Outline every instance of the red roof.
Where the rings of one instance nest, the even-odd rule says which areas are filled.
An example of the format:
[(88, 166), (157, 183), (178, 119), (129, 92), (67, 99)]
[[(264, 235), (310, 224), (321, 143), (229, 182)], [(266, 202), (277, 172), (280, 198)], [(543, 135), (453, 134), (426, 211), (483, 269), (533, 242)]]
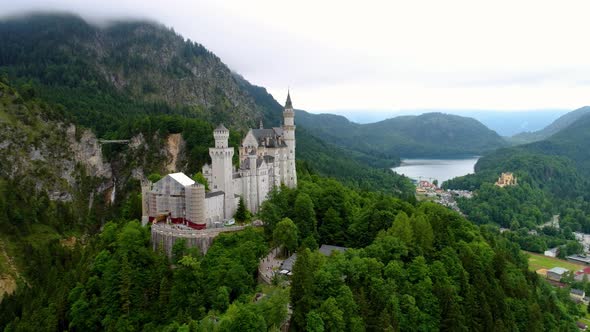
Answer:
[(589, 274), (590, 276), (590, 267), (587, 267), (583, 269), (575, 272), (576, 275), (585, 274)]

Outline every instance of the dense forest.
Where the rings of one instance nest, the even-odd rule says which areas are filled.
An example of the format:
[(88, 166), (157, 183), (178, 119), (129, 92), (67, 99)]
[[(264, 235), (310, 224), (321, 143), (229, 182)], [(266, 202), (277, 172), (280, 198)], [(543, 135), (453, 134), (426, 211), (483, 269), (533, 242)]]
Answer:
[[(27, 255), (33, 266), (25, 272), (27, 284), (0, 303), (0, 323), (8, 331), (46, 330), (179, 331), (275, 331), (287, 317), (287, 302), (293, 306), (292, 325), (295, 330), (325, 331), (492, 330), (572, 330), (579, 309), (567, 300), (567, 293), (554, 290), (535, 274), (527, 271), (527, 262), (516, 245), (500, 237), (496, 229), (475, 226), (456, 213), (431, 203), (414, 204), (383, 194), (355, 190), (302, 169), (299, 188), (274, 191), (259, 215), (266, 223), (263, 231), (255, 229), (219, 236), (205, 256), (178, 241), (170, 258), (150, 248), (148, 228), (122, 218), (106, 224), (99, 235), (66, 247), (56, 238), (41, 246), (29, 246)], [(290, 287), (278, 286), (259, 287), (256, 283), (257, 263), (273, 245), (288, 245), (272, 233), (285, 224), (294, 224), (294, 246), (299, 253)], [(341, 244), (350, 248), (345, 254), (338, 253), (326, 258), (316, 251), (319, 243)], [(131, 209), (126, 217), (137, 217), (138, 210)]]

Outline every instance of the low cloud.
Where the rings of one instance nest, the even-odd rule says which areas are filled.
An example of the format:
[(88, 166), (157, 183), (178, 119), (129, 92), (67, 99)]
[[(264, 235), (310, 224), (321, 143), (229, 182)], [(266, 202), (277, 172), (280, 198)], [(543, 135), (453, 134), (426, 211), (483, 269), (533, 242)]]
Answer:
[(588, 104), (590, 64), (590, 46), (586, 41), (586, 18), (590, 5), (587, 1), (570, 1), (556, 6), (554, 2), (526, 0), (516, 2), (503, 0), (487, 3), (459, 0), (438, 2), (378, 1), (373, 2), (311, 1), (285, 2), (269, 1), (174, 1), (104, 0), (95, 4), (77, 1), (60, 0), (46, 1), (23, 0), (2, 4), (6, 16), (34, 10), (49, 10), (73, 12), (97, 24), (124, 19), (149, 19), (163, 23), (184, 36), (202, 44), (218, 55), (232, 69), (254, 83), (266, 87), (282, 100), (288, 86), (292, 89), (295, 103), (300, 107), (313, 110), (362, 109), (388, 110), (431, 108), (512, 109), (541, 108), (573, 108)]

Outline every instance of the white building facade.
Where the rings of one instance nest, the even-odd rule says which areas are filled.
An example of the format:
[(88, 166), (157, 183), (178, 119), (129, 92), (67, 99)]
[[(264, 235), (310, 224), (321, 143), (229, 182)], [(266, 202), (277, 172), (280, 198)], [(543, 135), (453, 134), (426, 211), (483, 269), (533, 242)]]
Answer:
[(255, 214), (273, 187), (278, 187), (282, 184), (292, 188), (297, 187), (297, 181), (295, 155), (295, 134), (294, 111), (289, 93), (288, 95), (283, 114), (284, 124), (280, 127), (264, 128), (261, 121), (260, 127), (256, 129), (250, 129), (244, 138), (239, 149), (239, 167), (232, 167), (231, 160), (234, 154), (234, 149), (228, 147), (229, 131), (222, 124), (214, 131), (215, 147), (210, 149), (211, 165), (204, 165), (202, 171), (212, 192), (221, 191), (225, 192), (225, 219), (230, 218), (234, 215), (240, 197), (244, 199), (247, 208)]

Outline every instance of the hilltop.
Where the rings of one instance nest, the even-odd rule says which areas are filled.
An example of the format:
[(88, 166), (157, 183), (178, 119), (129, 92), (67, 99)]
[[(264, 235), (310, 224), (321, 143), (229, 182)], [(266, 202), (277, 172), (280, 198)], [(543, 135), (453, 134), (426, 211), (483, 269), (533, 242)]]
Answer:
[(329, 142), (357, 150), (390, 156), (415, 157), (451, 157), (473, 155), (478, 155), (505, 146), (506, 142), (496, 133), (474, 119), (460, 116), (440, 113), (427, 113), (415, 116), (401, 116), (369, 124), (356, 124), (341, 116), (326, 114), (317, 115), (298, 111), (299, 123), (316, 135)]

